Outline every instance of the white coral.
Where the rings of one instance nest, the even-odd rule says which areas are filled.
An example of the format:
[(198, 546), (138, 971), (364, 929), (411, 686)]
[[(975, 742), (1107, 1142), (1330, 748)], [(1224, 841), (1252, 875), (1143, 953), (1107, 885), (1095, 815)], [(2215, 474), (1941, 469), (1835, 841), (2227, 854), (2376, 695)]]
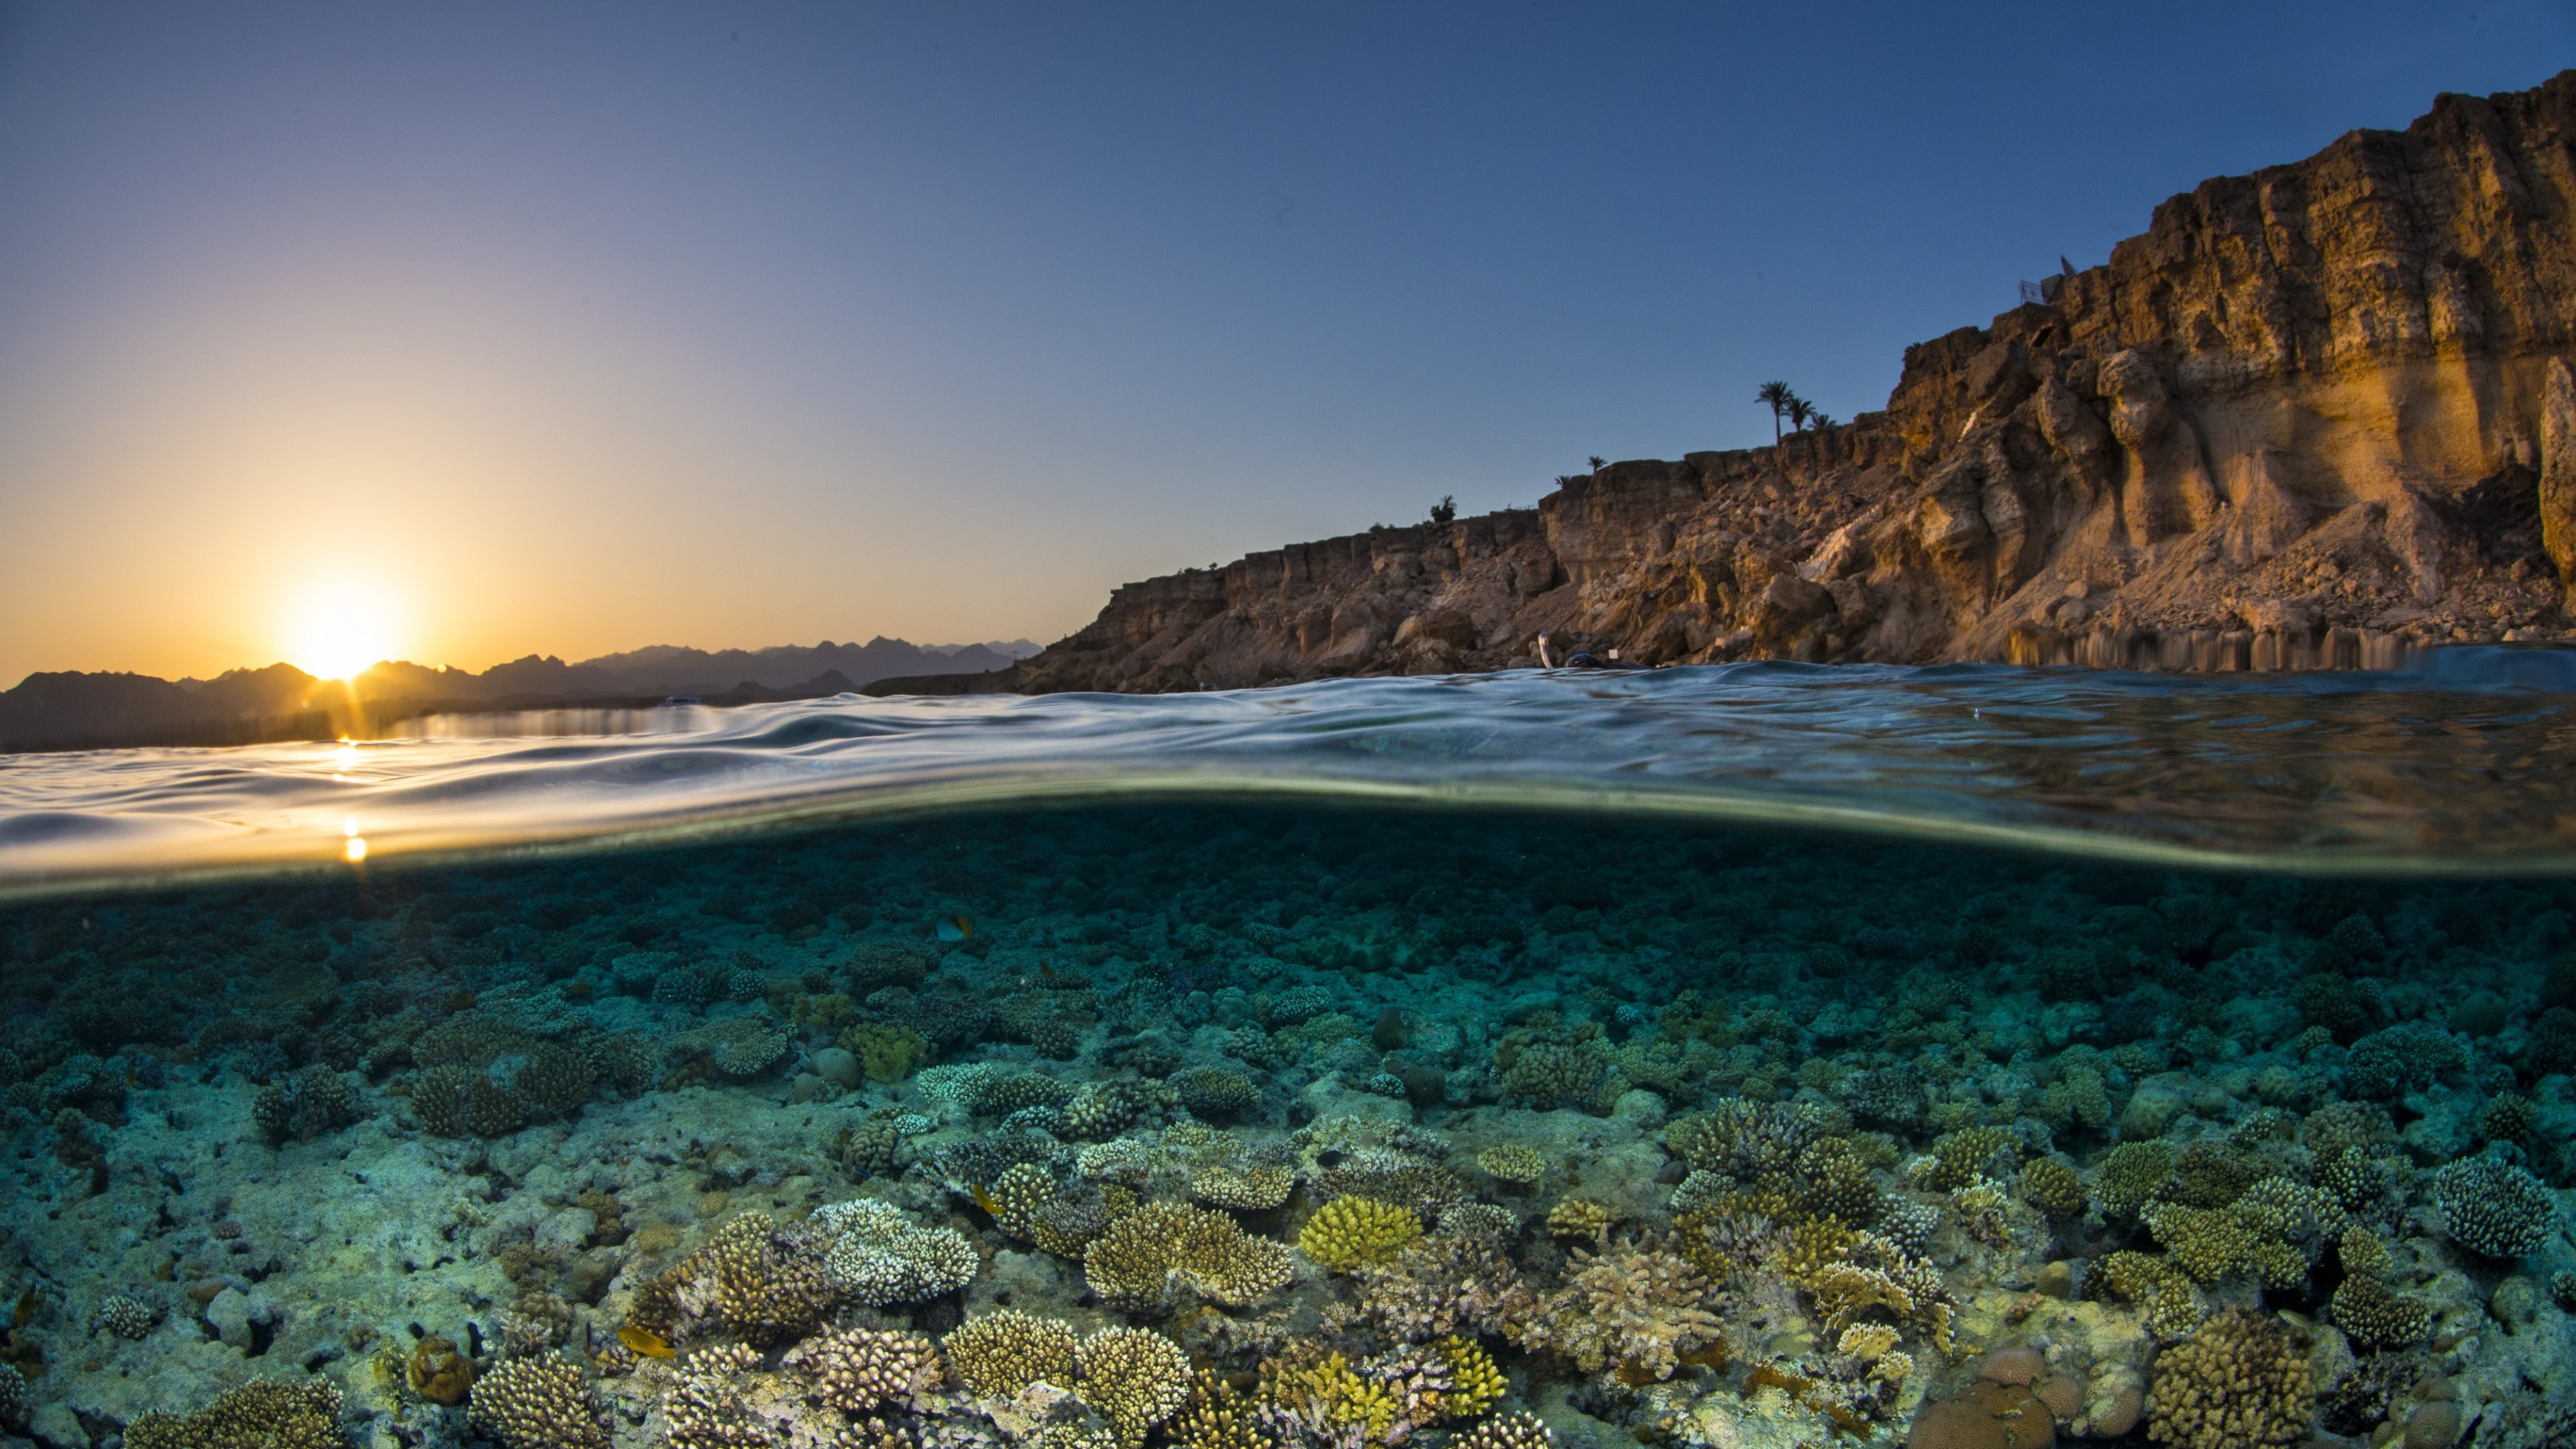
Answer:
[(952, 1292), (973, 1280), (981, 1261), (973, 1245), (954, 1229), (914, 1227), (893, 1205), (875, 1199), (858, 1199), (818, 1209), (813, 1218), (829, 1244), (824, 1257), (824, 1269), (839, 1290), (860, 1303), (877, 1306), (925, 1301)]

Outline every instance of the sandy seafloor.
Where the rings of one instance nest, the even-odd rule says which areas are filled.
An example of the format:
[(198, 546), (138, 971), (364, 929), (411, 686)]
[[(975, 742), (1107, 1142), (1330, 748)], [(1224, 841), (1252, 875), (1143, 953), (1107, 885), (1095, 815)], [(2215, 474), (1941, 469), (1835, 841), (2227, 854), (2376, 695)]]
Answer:
[(1174, 806), (928, 820), (704, 847), (59, 900), (0, 912), (0, 1295), (0, 1430), (10, 1448), (504, 1444), (513, 1449), (1033, 1443), (1049, 1449), (1827, 1445), (2272, 1444), (2576, 1444), (2576, 889), (2557, 881), (2418, 883), (2188, 874), (1854, 839), (1467, 814), (1380, 815)]

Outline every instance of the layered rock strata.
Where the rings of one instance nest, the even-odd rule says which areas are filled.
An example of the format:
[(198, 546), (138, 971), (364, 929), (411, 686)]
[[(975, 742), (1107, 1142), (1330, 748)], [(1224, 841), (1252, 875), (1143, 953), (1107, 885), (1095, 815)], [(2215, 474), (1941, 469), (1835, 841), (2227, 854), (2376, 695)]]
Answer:
[(2036, 302), (1911, 348), (1887, 409), (1764, 448), (1615, 464), (1564, 482), (1535, 508), (1325, 540), (1121, 587), (1094, 623), (1019, 667), (1019, 688), (1154, 691), (1348, 675), (1491, 669), (1534, 657), (1537, 638), (1653, 664), (1775, 656), (1821, 661), (1982, 660), (2213, 669), (2385, 664), (2426, 643), (2576, 637), (2576, 374), (2576, 70), (2525, 93), (2444, 97), (2404, 132), (2356, 131), (2297, 164), (2211, 181), (2158, 207), (2150, 228)]

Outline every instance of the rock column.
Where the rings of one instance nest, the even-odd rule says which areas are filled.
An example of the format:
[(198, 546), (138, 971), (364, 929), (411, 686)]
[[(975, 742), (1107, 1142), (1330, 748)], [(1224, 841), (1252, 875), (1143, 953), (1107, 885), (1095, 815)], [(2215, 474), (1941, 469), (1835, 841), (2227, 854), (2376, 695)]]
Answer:
[(2544, 547), (2558, 573), (2570, 612), (2576, 612), (2576, 378), (2564, 358), (2551, 361), (2547, 374), (2542, 431), (2543, 456), (2539, 500)]

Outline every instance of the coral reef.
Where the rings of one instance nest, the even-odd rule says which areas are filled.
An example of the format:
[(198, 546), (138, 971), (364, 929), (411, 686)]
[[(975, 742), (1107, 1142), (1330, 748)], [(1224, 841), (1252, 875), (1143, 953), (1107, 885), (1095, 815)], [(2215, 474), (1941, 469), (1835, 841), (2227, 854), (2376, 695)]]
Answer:
[(1195, 808), (924, 821), (738, 844), (382, 872), (365, 889), (290, 882), (15, 906), (0, 915), (0, 1167), (25, 1210), (0, 1221), (6, 1428), (60, 1449), (117, 1432), (142, 1446), (444, 1443), (470, 1433), (519, 1449), (1538, 1449), (1721, 1449), (2051, 1432), (2062, 1441), (2397, 1442), (2446, 1422), (2487, 1449), (2540, 1449), (2576, 1414), (2576, 1245), (2561, 1231), (2576, 1173), (2576, 1093), (2546, 1016), (2576, 1001), (2576, 894), (2555, 881), (2346, 884), (2157, 871), (1716, 830)]

